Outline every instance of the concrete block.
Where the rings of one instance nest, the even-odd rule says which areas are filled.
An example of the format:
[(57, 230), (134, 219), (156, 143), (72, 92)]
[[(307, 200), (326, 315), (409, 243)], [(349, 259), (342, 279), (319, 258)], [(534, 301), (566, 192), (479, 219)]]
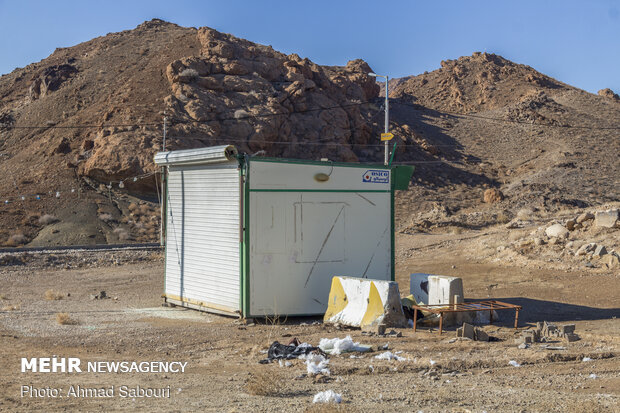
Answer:
[(457, 337), (463, 337), (463, 329), (464, 331), (463, 327), (459, 327), (458, 329), (457, 327), (456, 333)]
[(430, 274), (424, 273), (411, 273), (410, 276), (410, 294), (414, 296), (415, 301), (419, 304), (429, 304), (428, 278)]
[(524, 343), (528, 344), (532, 344), (534, 342), (533, 337), (534, 336), (526, 335), (521, 337), (523, 338), (523, 341)]
[(567, 334), (574, 333), (575, 329), (575, 324), (567, 324), (569, 325), (564, 325), (560, 326), (560, 330), (562, 334)]
[(605, 211), (599, 211), (595, 213), (594, 221), (594, 225), (598, 227), (613, 228), (618, 223), (619, 215), (619, 209), (612, 209)]
[(386, 331), (386, 326), (383, 324), (370, 324), (372, 325), (367, 325), (361, 328), (363, 332), (374, 334), (377, 335), (384, 335)]
[(398, 285), (396, 282), (350, 277), (337, 277), (333, 277), (328, 300), (328, 307), (324, 317), (324, 322), (334, 324), (338, 323), (349, 326), (365, 328), (374, 325), (383, 325), (387, 327), (406, 327), (407, 323), (402, 307)]
[(580, 339), (578, 335), (574, 333), (569, 333), (565, 335), (565, 340), (566, 338), (567, 342), (572, 342), (576, 341)]
[(454, 296), (459, 296), (459, 302), (463, 302), (463, 286), (462, 279), (458, 277), (445, 276), (439, 275), (428, 275), (428, 298), (429, 304), (450, 304), (454, 303)]
[(476, 340), (479, 341), (483, 341), (487, 342), (489, 341), (489, 337), (487, 333), (482, 329), (480, 328), (476, 328), (475, 331)]
[(469, 338), (473, 340), (475, 340), (475, 330), (473, 325), (466, 323), (464, 323), (462, 327), (463, 331), (463, 337)]

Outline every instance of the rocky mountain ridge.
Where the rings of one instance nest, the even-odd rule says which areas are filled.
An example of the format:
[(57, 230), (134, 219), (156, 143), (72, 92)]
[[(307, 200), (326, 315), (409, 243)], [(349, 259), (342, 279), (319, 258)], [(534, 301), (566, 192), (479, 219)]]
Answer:
[[(152, 156), (161, 149), (163, 118), (168, 120), (168, 150), (233, 143), (244, 153), (262, 152), (272, 156), (313, 159), (324, 158), (353, 162), (382, 162), (383, 148), (377, 137), (384, 127), (380, 86), (368, 74), (372, 68), (361, 59), (336, 67), (321, 66), (294, 54), (286, 55), (271, 48), (207, 28), (186, 28), (155, 19), (128, 31), (109, 34), (75, 46), (56, 50), (50, 57), (0, 77), (0, 171), (7, 179), (0, 180), (0, 195), (11, 201), (0, 209), (0, 243), (15, 244), (93, 243), (157, 239), (158, 222), (156, 176)], [(419, 213), (441, 205), (456, 214), (482, 208), (484, 217), (478, 225), (488, 225), (499, 212), (509, 216), (525, 204), (534, 203), (548, 209), (593, 205), (618, 200), (618, 186), (613, 177), (618, 165), (607, 154), (618, 152), (617, 130), (608, 128), (620, 125), (620, 108), (612, 91), (601, 91), (597, 97), (553, 79), (530, 68), (485, 52), (444, 62), (438, 71), (392, 81), (390, 97), (391, 129), (396, 137), (396, 162), (415, 164), (417, 168), (412, 188), (398, 195), (397, 221), (405, 225)], [(502, 193), (497, 202), (485, 205), (483, 193), (492, 188)], [(38, 222), (47, 214), (58, 219), (52, 225)]]

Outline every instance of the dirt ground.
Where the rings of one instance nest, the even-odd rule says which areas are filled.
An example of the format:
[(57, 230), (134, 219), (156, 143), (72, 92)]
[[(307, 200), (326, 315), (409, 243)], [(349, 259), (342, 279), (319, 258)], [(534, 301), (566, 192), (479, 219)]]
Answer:
[[(500, 238), (505, 233), (489, 230), (447, 234), (397, 235), (397, 279), (403, 292), (408, 291), (408, 273), (423, 272), (462, 276), (466, 298), (493, 298), (521, 305), (519, 331), (543, 320), (559, 323), (575, 323), (580, 341), (551, 343), (566, 350), (548, 350), (538, 343), (527, 349), (516, 348), (512, 311), (501, 314), (501, 322), (483, 327), (497, 342), (456, 341), (453, 327), (440, 336), (435, 331), (399, 329), (403, 337), (365, 336), (358, 330), (341, 330), (311, 318), (287, 320), (277, 323), (244, 323), (239, 320), (177, 308), (162, 307), (163, 261), (151, 252), (141, 257), (112, 259), (110, 253), (102, 253), (103, 260), (83, 259), (88, 265), (65, 265), (47, 265), (33, 258), (21, 265), (0, 265), (0, 385), (0, 410), (5, 411), (128, 411), (185, 411), (192, 410), (226, 412), (271, 411), (416, 411), (433, 412), (532, 411), (585, 412), (620, 411), (620, 274), (616, 271), (548, 268), (539, 264), (506, 266), (503, 262), (475, 258), (480, 241)], [(330, 375), (319, 380), (304, 376), (307, 368), (302, 360), (293, 360), (290, 366), (258, 363), (273, 340), (287, 343), (293, 336), (316, 346), (321, 338), (346, 337), (374, 346), (374, 353), (332, 356), (329, 363)], [(79, 357), (83, 363), (90, 361), (187, 361), (185, 373), (21, 373), (21, 357)], [(169, 389), (170, 398), (121, 397), (118, 393), (121, 386)], [(71, 386), (115, 388), (114, 398), (66, 397)], [(22, 386), (60, 388), (62, 397), (21, 397)], [(342, 395), (341, 405), (320, 406), (311, 402), (316, 393), (330, 389)], [(374, 359), (385, 344), (406, 361)], [(66, 313), (76, 324), (59, 325), (55, 314)], [(103, 289), (109, 298), (93, 299)], [(521, 367), (508, 364), (515, 360)]]

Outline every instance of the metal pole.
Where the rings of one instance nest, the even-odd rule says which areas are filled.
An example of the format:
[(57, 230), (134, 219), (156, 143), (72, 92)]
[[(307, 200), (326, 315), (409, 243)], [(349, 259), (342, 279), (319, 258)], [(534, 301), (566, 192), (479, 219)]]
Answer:
[[(389, 133), (389, 91), (388, 87), (389, 83), (389, 77), (385, 76), (386, 81), (385, 92), (385, 133)], [(389, 140), (385, 140), (385, 150), (384, 163), (387, 167), (388, 164), (389, 152), (389, 145), (388, 147)]]
[(165, 151), (166, 145), (166, 141), (167, 123), (167, 117), (165, 116), (164, 115), (163, 133), (163, 139), (162, 152)]
[[(164, 166), (162, 166), (161, 171), (161, 182), (162, 186), (160, 202), (160, 245), (165, 246), (165, 225), (164, 221), (166, 218), (165, 214), (166, 200), (165, 198), (166, 194), (166, 170)], [(166, 148), (167, 122), (167, 118), (168, 117), (164, 116), (163, 133), (163, 137), (162, 152), (164, 152)]]

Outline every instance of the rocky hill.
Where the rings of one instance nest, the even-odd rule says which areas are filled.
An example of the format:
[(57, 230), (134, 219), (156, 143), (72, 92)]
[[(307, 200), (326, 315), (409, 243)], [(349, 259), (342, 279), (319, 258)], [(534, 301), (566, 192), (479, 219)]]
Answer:
[[(69, 48), (58, 49), (48, 58), (0, 77), (0, 174), (0, 194), (7, 202), (0, 207), (0, 245), (45, 245), (157, 240), (159, 224), (156, 178), (152, 157), (161, 148), (163, 117), (168, 119), (168, 150), (233, 143), (242, 151), (295, 158), (382, 162), (383, 150), (378, 138), (383, 120), (379, 85), (368, 74), (372, 69), (362, 60), (349, 61), (345, 66), (328, 67), (208, 28), (186, 28), (154, 19), (128, 31), (110, 34)], [(417, 168), (412, 188), (398, 195), (397, 219), (399, 230), (432, 230), (453, 221), (478, 228), (511, 218), (525, 205), (552, 211), (560, 208), (593, 206), (618, 201), (617, 154), (619, 150), (620, 104), (612, 90), (592, 95), (496, 55), (476, 53), (472, 56), (443, 62), (441, 70), (396, 80), (390, 85), (391, 125), (398, 143), (395, 161), (416, 164)], [(431, 224), (419, 225), (423, 214), (435, 215)], [(493, 203), (484, 203), (484, 191), (494, 190)]]

